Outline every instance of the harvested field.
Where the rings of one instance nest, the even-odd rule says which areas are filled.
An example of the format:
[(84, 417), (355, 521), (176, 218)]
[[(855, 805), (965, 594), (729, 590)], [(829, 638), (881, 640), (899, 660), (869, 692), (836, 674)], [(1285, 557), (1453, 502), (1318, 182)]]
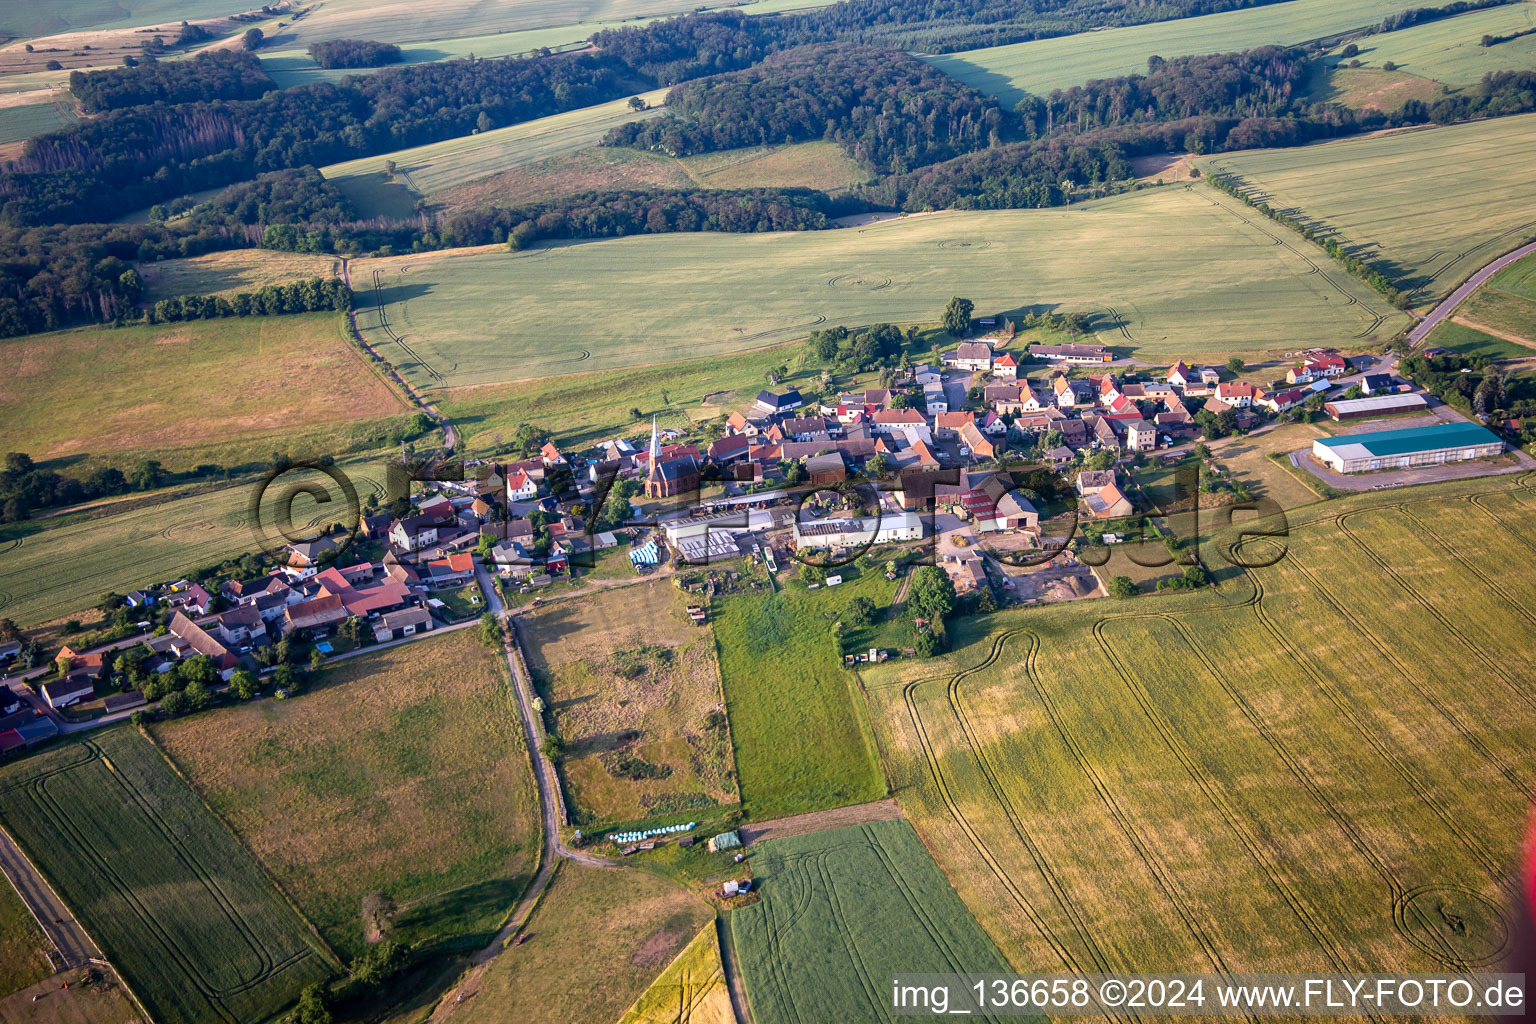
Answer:
[(581, 599), (561, 601), (525, 616), (518, 627), (549, 721), (566, 746), (558, 765), (572, 823), (589, 830), (739, 804), (735, 767), (712, 634), (688, 622), (684, 596), (665, 583), (645, 583), (593, 592)]
[(121, 328), (91, 327), (0, 341), (0, 355), (10, 370), (0, 385), (0, 411), (6, 418), (7, 445), (39, 460), (68, 459), (71, 466), (83, 458), (128, 470), (139, 457), (154, 457), (170, 469), (185, 470), (203, 462), (236, 467), (252, 459), (269, 460), (274, 448), (301, 454), (342, 454), (374, 433), (380, 438), (364, 447), (379, 447), (387, 430), (404, 422), (406, 407), (344, 336), (340, 314), (237, 318)]
[[(1066, 209), (943, 213), (844, 229), (777, 234), (669, 234), (543, 245), (517, 254), (487, 248), (358, 261), (353, 272), (366, 337), (419, 388), (448, 388), (738, 353), (803, 336), (820, 323), (929, 322), (953, 294), (964, 293), (982, 308), (1012, 311), (1043, 306), (1100, 313), (1100, 340), (1152, 359), (1177, 355), (1208, 359), (1304, 344), (1357, 345), (1394, 334), (1406, 319), (1367, 288), (1280, 228), (1262, 224), (1214, 189), (1177, 187), (1144, 191)], [(1281, 320), (1289, 325), (1283, 339), (1272, 328)], [(751, 293), (755, 301), (745, 308), (737, 296)]]
[(330, 977), (335, 969), (328, 953), (227, 829), (210, 813), (152, 745), (127, 725), (93, 733), (91, 740), (59, 746), (0, 772), (0, 819), (46, 875), (157, 1021), (173, 1024), (267, 1019), (287, 1007), (305, 984)]
[(666, 89), (640, 94), (651, 109), (636, 112), (629, 107), (628, 98), (450, 140), (324, 167), (321, 172), (346, 192), (359, 178), (377, 188), (385, 173), (388, 159), (397, 163), (396, 181), (415, 196), (427, 196), (491, 175), (593, 147), (611, 127), (659, 114)]
[[(1420, 303), (1441, 298), (1481, 266), (1536, 234), (1536, 185), (1526, 171), (1536, 150), (1536, 115), (1526, 114), (1455, 125), (1411, 130), (1281, 150), (1257, 151), (1203, 158), (1205, 171), (1237, 174), (1255, 196), (1335, 237), (1357, 256), (1368, 259)], [(1477, 166), (1478, 174), (1467, 174), (1468, 166)]]
[(892, 1021), (889, 978), (904, 973), (1000, 973), (1008, 970), (1007, 961), (976, 924), (906, 821), (886, 821), (772, 841), (754, 850), (753, 871), (762, 893), (762, 901), (731, 913), (730, 923), (739, 952), (753, 1018), (759, 1024), (791, 1024), (798, 1021)]
[(504, 665), (466, 630), (347, 660), (329, 668), (323, 685), (289, 701), (254, 704), (160, 724), (152, 731), (157, 743), (336, 948), (351, 957), (364, 952), (372, 923), (361, 913), (364, 896), (382, 891), (400, 908), (382, 927), (391, 938), (429, 950), (479, 949), (489, 942), (531, 878), (539, 848), (538, 810), (528, 756), (511, 704)]
[(619, 1024), (736, 1024), (723, 971), (716, 925), (710, 921), (620, 1019)]
[(672, 882), (645, 871), (595, 868), (564, 860), (522, 933), (528, 939), (492, 961), (475, 996), (462, 1004), (453, 1017), (464, 1024), (501, 1024), (513, 1020), (550, 1020), (570, 1024), (613, 1024), (713, 917), (711, 908)]
[(315, 278), (331, 278), (339, 275), (340, 263), (336, 257), (293, 253), (261, 249), (243, 249), (139, 265), (139, 270), (145, 286), (145, 301), (187, 295), (222, 295), (228, 297), (241, 292), (255, 292), (265, 286)]
[(1202, 550), (1222, 584), (1206, 591), (1003, 613), (954, 625), (955, 652), (933, 663), (895, 662), (865, 671), (875, 723), (906, 812), (960, 894), (1017, 969), (1174, 971), (1365, 970), (1386, 963), (1401, 971), (1470, 970), (1498, 961), (1510, 943), (1519, 829), (1536, 786), (1527, 751), (1536, 735), (1536, 691), (1529, 685), (1536, 591), (1524, 571), (1536, 533), (1528, 528), (1536, 503), (1528, 477), (1470, 480), (1315, 504), (1289, 513), (1289, 536), (1245, 543), (1245, 558), (1265, 565), (1245, 571), (1223, 564), (1219, 539)]

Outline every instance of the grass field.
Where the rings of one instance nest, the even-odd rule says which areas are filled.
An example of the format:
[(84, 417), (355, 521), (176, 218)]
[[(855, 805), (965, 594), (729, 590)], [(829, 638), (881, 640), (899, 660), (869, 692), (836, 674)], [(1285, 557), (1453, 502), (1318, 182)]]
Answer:
[(60, 129), (79, 119), (68, 101), (68, 96), (56, 100), (44, 99), (39, 102), (17, 103), (0, 102), (0, 145), (22, 141), (35, 136)]
[(478, 209), (489, 203), (512, 205), (542, 201), (576, 192), (663, 188), (740, 188), (803, 187), (835, 192), (867, 180), (870, 175), (844, 153), (841, 147), (831, 142), (810, 142), (801, 144), (743, 148), (677, 159), (649, 151), (596, 146), (526, 164), (436, 193), (431, 198), (431, 205), (439, 210)]
[(1514, 3), (1359, 39), (1359, 59), (1368, 69), (1392, 61), (1408, 75), (1440, 82), (1452, 87), (1476, 84), (1487, 73), (1506, 70), (1536, 70), (1536, 35), (1526, 36), (1486, 48), (1480, 45), (1483, 35), (1503, 35), (1536, 28), (1536, 11), (1530, 3)]
[(138, 269), (144, 282), (146, 301), (185, 295), (231, 295), (241, 292), (255, 292), (263, 286), (313, 278), (332, 278), (339, 273), (339, 261), (331, 256), (291, 253), (259, 249), (243, 249), (139, 265)]
[(371, 892), (386, 892), (399, 907), (387, 934), (423, 949), (480, 948), (489, 942), (531, 877), (539, 847), (538, 810), (527, 752), (512, 708), (503, 665), (466, 630), (347, 660), (329, 668), (324, 686), (286, 702), (264, 702), (155, 726), (155, 741), (293, 898), (334, 948), (351, 957), (366, 949), (361, 900)]
[(40, 981), (52, 973), (43, 954), (50, 945), (10, 881), (0, 878), (0, 998)]
[(386, 181), (386, 160), (394, 160), (398, 168), (395, 182), (388, 183), (413, 196), (425, 196), (518, 167), (591, 148), (613, 127), (660, 113), (666, 89), (641, 94), (651, 109), (636, 112), (629, 107), (627, 98), (446, 141), (323, 167), (321, 172), (357, 201), (366, 204), (372, 197), (367, 189), (377, 192)]
[[(558, 765), (573, 824), (589, 829), (696, 810), (705, 811), (739, 802), (729, 732), (723, 720), (713, 728), (708, 718), (723, 702), (713, 637), (687, 620), (684, 596), (668, 583), (654, 582), (610, 589), (556, 603), (523, 618), (520, 629), (530, 665), (554, 726), (566, 747)], [(630, 778), (607, 767), (625, 754), (668, 773), (662, 778)]]
[[(1457, 317), (1530, 342), (1524, 346), (1501, 339), (1520, 357), (1532, 356), (1531, 348), (1536, 347), (1536, 259), (1527, 257), (1499, 272), (1457, 309)], [(1445, 344), (1437, 341), (1430, 344)]]
[(1536, 233), (1536, 184), (1525, 171), (1536, 152), (1536, 115), (1520, 115), (1477, 122), (1338, 141), (1291, 149), (1258, 151), (1204, 158), (1199, 162), (1208, 171), (1234, 172), (1270, 205), (1328, 228), (1358, 255), (1369, 258), (1420, 303), (1442, 297), (1478, 268)]
[(1536, 354), (1536, 348), (1520, 345), (1514, 342), (1494, 336), (1465, 324), (1447, 321), (1434, 329), (1425, 340), (1425, 346), (1440, 347), (1467, 356), (1483, 356), (1493, 359), (1508, 359), (1529, 358)]
[(9, 4), (0, 15), (0, 34), (22, 38), (34, 37), (82, 29), (127, 27), (145, 25), (168, 19), (201, 19), (233, 14), (252, 9), (248, 0), (52, 0), (45, 4)]
[(451, 387), (730, 354), (800, 337), (821, 323), (931, 322), (953, 294), (966, 295), (982, 310), (1060, 309), (1097, 311), (1124, 326), (1105, 326), (1100, 339), (1150, 358), (1180, 356), (1210, 359), (1306, 344), (1357, 345), (1393, 335), (1406, 320), (1373, 293), (1281, 230), (1256, 222), (1233, 201), (1212, 190), (1168, 186), (1065, 209), (922, 215), (837, 230), (751, 235), (706, 233), (642, 236), (546, 246), (515, 254), (491, 248), (362, 261), (355, 267), (362, 329), (392, 363), (422, 388)]
[(723, 972), (717, 930), (714, 923), (710, 921), (619, 1020), (619, 1024), (736, 1024)]
[[(184, 494), (152, 495), (112, 506), (112, 512), (77, 513), (46, 520), (33, 520), (0, 528), (0, 617), (11, 617), (26, 628), (94, 607), (107, 591), (122, 593), (154, 583), (174, 580), (194, 569), (266, 547), (282, 524), (277, 500), (288, 484), (314, 483), (326, 488), (332, 504), (322, 505), (302, 494), (295, 500), (292, 533), (301, 534), (313, 526), (332, 523), (344, 514), (345, 497), (327, 477), (313, 471), (284, 474), (275, 494), (268, 492), (261, 507), (261, 527), (248, 521), (248, 509), (258, 481)], [(351, 478), (360, 500), (385, 492), (383, 462), (339, 462), (339, 466)]]
[(43, 871), (157, 1021), (173, 1024), (213, 1021), (265, 1020), (285, 1007), (305, 984), (332, 975), (332, 963), (305, 923), (281, 897), (248, 854), (150, 744), (125, 726), (94, 733), (91, 740), (57, 747), (0, 772), (0, 819)]
[(771, 596), (745, 595), (727, 598), (714, 606), (714, 625), (745, 813), (759, 821), (800, 812), (876, 800), (887, 794), (851, 675), (843, 669), (839, 644), (829, 633), (831, 623), (854, 596), (871, 596), (879, 606), (887, 605), (895, 587), (872, 571), (834, 590), (782, 592)]
[[(1529, 684), (1536, 591), (1521, 567), (1530, 559), (1536, 493), (1509, 477), (1357, 496), (1290, 512), (1288, 538), (1247, 543), (1246, 557), (1276, 563), (1246, 572), (1223, 568), (1219, 590), (1033, 609), (956, 623), (956, 652), (935, 663), (894, 662), (865, 673), (874, 719), (905, 810), (966, 902), (1016, 967), (1025, 970), (1247, 970), (1466, 969), (1495, 962), (1508, 949), (1520, 831), (1536, 782), (1527, 752), (1536, 734), (1536, 693)], [(1215, 565), (1220, 544), (1212, 541), (1203, 553)]]
[(523, 931), (528, 940), (493, 960), (476, 995), (459, 1006), (454, 1018), (468, 1024), (503, 1024), (507, 1021), (559, 1021), (563, 1024), (613, 1024), (713, 917), (711, 908), (673, 883), (644, 871), (595, 868), (564, 861)]
[(754, 848), (753, 869), (763, 894), (761, 902), (733, 913), (730, 919), (754, 1020), (760, 1024), (792, 1024), (799, 1021), (886, 1021), (895, 1019), (891, 1013), (890, 979), (897, 974), (1007, 972), (1009, 964), (972, 918), (906, 821), (893, 820), (776, 840)]
[(1411, 99), (1431, 104), (1448, 94), (1446, 88), (1437, 82), (1400, 71), (1388, 71), (1371, 67), (1337, 67), (1331, 70), (1324, 68), (1317, 74), (1322, 83), (1317, 87), (1317, 94), (1322, 101), (1339, 103), (1357, 110), (1370, 109), (1393, 113)]
[(1026, 94), (1043, 95), (1100, 78), (1146, 73), (1148, 57), (1155, 55), (1168, 59), (1190, 55), (1236, 51), (1271, 44), (1295, 44), (1370, 25), (1403, 9), (1398, 0), (1291, 0), (1286, 3), (1137, 26), (1120, 28), (923, 58), (986, 95), (996, 95), (1010, 108)]
[(345, 338), (339, 313), (239, 318), (149, 326), (85, 328), (0, 341), (0, 355), (10, 369), (0, 387), (0, 410), (6, 418), (7, 447), (76, 471), (105, 463), (127, 469), (147, 455), (178, 471), (208, 462), (231, 467), (269, 458), (274, 449), (310, 456), (381, 446), (384, 435), (407, 415), (404, 403)]

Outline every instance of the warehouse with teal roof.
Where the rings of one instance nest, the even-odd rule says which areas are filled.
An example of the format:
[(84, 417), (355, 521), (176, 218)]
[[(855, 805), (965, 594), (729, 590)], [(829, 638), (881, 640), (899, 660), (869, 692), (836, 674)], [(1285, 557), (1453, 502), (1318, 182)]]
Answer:
[(1411, 468), (1497, 456), (1504, 451), (1504, 442), (1489, 430), (1474, 423), (1459, 422), (1420, 427), (1351, 434), (1314, 440), (1312, 455), (1337, 473), (1350, 473)]

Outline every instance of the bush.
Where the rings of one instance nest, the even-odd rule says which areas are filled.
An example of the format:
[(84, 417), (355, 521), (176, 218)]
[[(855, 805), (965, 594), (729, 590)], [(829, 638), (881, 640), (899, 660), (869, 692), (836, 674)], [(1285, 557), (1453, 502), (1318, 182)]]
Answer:
[(1108, 586), (1109, 594), (1116, 598), (1124, 599), (1136, 596), (1140, 592), (1135, 583), (1127, 576), (1113, 576), (1109, 581)]

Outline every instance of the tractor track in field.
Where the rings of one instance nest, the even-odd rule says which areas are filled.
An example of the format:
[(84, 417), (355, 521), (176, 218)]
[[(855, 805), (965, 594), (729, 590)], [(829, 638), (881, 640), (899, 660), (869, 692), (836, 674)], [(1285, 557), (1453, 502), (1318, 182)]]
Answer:
[(1075, 764), (1093, 789), (1109, 815), (1148, 871), (1157, 887), (1180, 919), (1214, 971), (1230, 977), (1230, 970), (1216, 944), (1197, 920), (1173, 874), (1154, 851), (1150, 842), (1135, 825), (1101, 776), (1076, 737), (1067, 726), (1055, 699), (1050, 696), (1038, 673), (1038, 659), (1041, 647), (1038, 636), (1031, 633), (1031, 645), (1026, 655), (1025, 672), (1056, 733), (1068, 750)]
[[(1183, 623), (1177, 616), (1165, 614), (1158, 616), (1167, 621), (1178, 633), (1182, 642), (1201, 664), (1209, 677), (1215, 680), (1260, 736), (1329, 818), (1333, 820), (1348, 841), (1388, 885), (1394, 925), (1407, 941), (1413, 942), (1405, 916), (1409, 901), (1409, 891), (1383, 857), (1367, 839), (1363, 830), (1347, 812), (1335, 802), (1278, 735), (1273, 732), (1245, 697), (1229, 683), (1202, 647), (1196, 644)], [(1447, 943), (1436, 957), (1453, 968), (1468, 969), (1473, 967)], [(1262, 605), (1262, 581), (1255, 579), (1256, 595), (1252, 605), (1257, 615)], [(1336, 947), (1330, 954), (1338, 969), (1343, 971)], [(1330, 935), (1329, 943), (1336, 942)]]
[[(1267, 592), (1253, 570), (1245, 570), (1258, 589), (1259, 598), (1254, 606), (1259, 622), (1275, 641), (1306, 674), (1341, 717), (1376, 754), (1413, 792), (1419, 801), (1443, 824), (1446, 829), (1482, 867), (1497, 886), (1507, 873), (1479, 839), (1465, 829), (1435, 797), (1404, 757), (1381, 731), (1364, 720), (1355, 703), (1320, 670), (1302, 648), (1293, 642), (1287, 632), (1276, 624), (1265, 605)], [(1401, 906), (1394, 906), (1394, 917), (1401, 921)]]
[[(932, 740), (917, 705), (916, 689), (925, 683), (938, 682), (941, 676), (907, 683), (903, 688), (903, 698), (928, 764), (929, 772), (950, 815), (996, 879), (1000, 887), (1024, 913), (1036, 931), (1066, 967), (1076, 973), (1086, 973), (1076, 955), (1058, 937), (1031, 900), (1015, 883), (977, 832), (950, 791), (949, 782), (942, 769)], [(988, 668), (998, 660), (1003, 646), (1011, 633), (1005, 633), (995, 639), (986, 657), (978, 664), (957, 674), (972, 674)]]
[(1162, 618), (1155, 614), (1146, 616), (1120, 616), (1115, 619), (1100, 619), (1093, 627), (1094, 638), (1117, 674), (1170, 751), (1243, 847), (1267, 883), (1289, 908), (1305, 931), (1309, 933), (1338, 973), (1347, 973), (1337, 952), (1334, 939), (1264, 849), (1264, 843), (1253, 832), (1244, 817), (1226, 796), (1220, 783), (1200, 762), (1158, 707), (1152, 696), (1127, 668), (1103, 631), (1108, 622), (1138, 618)]
[[(1345, 536), (1388, 577), (1407, 593), (1418, 606), (1432, 616), (1449, 636), (1453, 637), (1493, 675), (1503, 682), (1507, 689), (1529, 707), (1536, 711), (1536, 701), (1531, 694), (1518, 686), (1506, 670), (1495, 662), (1455, 624), (1446, 616), (1423, 598), (1419, 588), (1413, 586), (1384, 558), (1352, 530), (1347, 520), (1364, 512), (1377, 511), (1374, 509), (1362, 509), (1342, 513), (1333, 520)], [(1411, 514), (1403, 507), (1398, 511), (1411, 518)]]
[(1454, 711), (1429, 692), (1396, 654), (1391, 646), (1362, 622), (1359, 617), (1326, 588), (1318, 574), (1304, 565), (1292, 550), (1289, 554), (1289, 561), (1308, 582), (1310, 587), (1327, 601), (1335, 610), (1339, 617), (1370, 643), (1397, 671), (1398, 675), (1461, 736), (1471, 749), (1475, 751), (1529, 801), (1534, 795), (1530, 786), (1499, 756), (1492, 751), (1477, 737)]

